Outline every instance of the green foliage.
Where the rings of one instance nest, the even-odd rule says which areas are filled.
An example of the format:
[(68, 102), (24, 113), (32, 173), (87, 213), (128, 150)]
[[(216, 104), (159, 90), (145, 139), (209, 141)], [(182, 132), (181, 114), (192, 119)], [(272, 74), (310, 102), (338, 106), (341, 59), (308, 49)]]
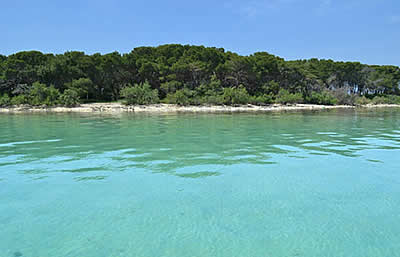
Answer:
[(303, 103), (304, 100), (303, 97), (300, 93), (291, 93), (287, 90), (283, 89), (281, 89), (278, 94), (275, 100), (276, 103), (284, 104), (288, 104)]
[(29, 97), (29, 103), (32, 105), (43, 105), (46, 100), (47, 96), (47, 86), (44, 84), (38, 82), (34, 82), (30, 90)]
[(20, 95), (18, 95), (11, 98), (11, 105), (17, 106), (19, 105), (28, 104), (29, 102), (29, 100), (27, 96), (22, 94)]
[(146, 81), (145, 83), (139, 84), (135, 84), (133, 87), (131, 86), (126, 87), (121, 90), (121, 94), (125, 99), (125, 104), (129, 105), (140, 104), (138, 105), (149, 104), (157, 103), (159, 102), (158, 91), (157, 89), (152, 90), (150, 86)]
[[(47, 98), (46, 94), (55, 95), (55, 91), (48, 92), (34, 82), (38, 82), (48, 88), (52, 85), (62, 93), (66, 89), (74, 89), (80, 98), (93, 101), (110, 101), (119, 99), (125, 86), (148, 82), (151, 89), (159, 91), (161, 98), (167, 97), (166, 101), (188, 98), (190, 104), (208, 103), (217, 104), (225, 103), (230, 104), (249, 103), (262, 104), (271, 102), (271, 97), (282, 103), (302, 102), (301, 96), (308, 96), (303, 101), (320, 104), (355, 104), (357, 97), (365, 95), (377, 95), (385, 98), (375, 100), (379, 102), (396, 102), (396, 99), (385, 99), (390, 95), (400, 95), (400, 68), (396, 66), (367, 65), (356, 62), (339, 62), (317, 59), (288, 61), (265, 52), (258, 52), (248, 56), (241, 56), (220, 48), (171, 44), (155, 47), (139, 47), (126, 54), (114, 53), (88, 55), (82, 52), (73, 51), (55, 55), (42, 53), (37, 51), (25, 51), (7, 56), (0, 55), (0, 95), (7, 94), (11, 97), (26, 95), (13, 102), (31, 102), (36, 105), (55, 105), (54, 97)], [(186, 92), (173, 96), (178, 90), (191, 90)], [(228, 88), (238, 89), (239, 87), (246, 90), (235, 92)], [(330, 95), (324, 92), (329, 91)]]
[(261, 105), (272, 104), (274, 101), (273, 96), (270, 94), (262, 94), (264, 95), (256, 96), (251, 96), (249, 100), (249, 103), (256, 105)]
[(9, 94), (5, 94), (1, 96), (0, 94), (0, 107), (10, 106), (9, 105), (11, 104), (11, 100), (9, 96), (7, 95)]
[(73, 107), (79, 105), (80, 102), (79, 93), (73, 89), (66, 89), (63, 93), (59, 98), (59, 102), (63, 105), (69, 107)]
[(224, 100), (223, 95), (219, 94), (214, 94), (216, 95), (209, 95), (201, 97), (200, 104), (205, 104), (218, 105), (222, 105), (224, 104)]
[(262, 88), (262, 91), (265, 93), (276, 95), (279, 93), (280, 88), (279, 83), (273, 80), (266, 83), (265, 84)]
[(392, 95), (388, 96), (375, 96), (372, 100), (372, 104), (400, 104), (400, 96)]
[(220, 80), (214, 75), (212, 75), (209, 83), (206, 82), (201, 84), (196, 90), (197, 90), (198, 94), (206, 96), (213, 96), (218, 95), (222, 88), (221, 86), (222, 84)]
[(207, 82), (202, 83), (197, 89), (196, 87), (196, 94), (198, 97), (199, 101), (197, 101), (197, 103), (202, 104), (207, 104), (220, 105), (224, 104), (224, 101), (222, 93), (222, 85), (221, 81), (217, 78), (215, 74), (213, 75), (212, 75), (209, 83)]
[(222, 98), (223, 96), (223, 103), (226, 104), (230, 105), (234, 104), (245, 104), (249, 102), (250, 98), (250, 96), (245, 88), (241, 85), (237, 88), (224, 88)]
[(47, 97), (44, 105), (51, 106), (55, 105), (59, 103), (58, 101), (60, 96), (60, 94), (59, 90), (54, 88), (54, 86), (49, 86), (51, 87), (47, 88)]
[(164, 101), (165, 103), (181, 105), (186, 105), (190, 104), (190, 99), (189, 99), (187, 90), (178, 90), (174, 93), (169, 93), (166, 97)]
[(311, 93), (311, 96), (307, 97), (306, 100), (307, 102), (312, 104), (327, 105), (334, 105), (336, 104), (338, 100), (333, 96), (331, 92), (327, 91), (324, 91), (320, 93), (314, 92)]
[(386, 97), (388, 100), (389, 104), (400, 104), (400, 96), (396, 95), (387, 95)]
[(357, 97), (355, 101), (355, 105), (361, 106), (363, 105), (367, 105), (372, 103), (371, 99), (368, 98), (364, 96), (360, 96), (362, 97)]
[(174, 80), (173, 81), (169, 81), (161, 84), (160, 89), (165, 95), (170, 94), (168, 93), (173, 93), (182, 88), (183, 87), (182, 83)]
[(93, 82), (88, 78), (81, 78), (77, 79), (71, 81), (73, 82), (64, 83), (66, 88), (75, 90), (79, 94), (80, 98), (84, 98), (88, 99), (89, 97), (89, 93), (93, 87)]
[(52, 106), (57, 104), (58, 102), (59, 94), (60, 96), (59, 91), (52, 86), (48, 87), (44, 84), (37, 82), (33, 83), (33, 84), (29, 94), (29, 104), (34, 105), (43, 105)]

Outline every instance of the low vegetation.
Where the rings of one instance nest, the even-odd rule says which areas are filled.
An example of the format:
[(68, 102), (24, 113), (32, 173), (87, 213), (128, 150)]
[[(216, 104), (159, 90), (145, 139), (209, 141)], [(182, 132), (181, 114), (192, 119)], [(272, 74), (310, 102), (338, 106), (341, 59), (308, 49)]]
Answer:
[(79, 105), (80, 101), (79, 94), (76, 90), (72, 89), (66, 89), (59, 97), (59, 102), (63, 105), (69, 107), (73, 107)]
[(136, 104), (143, 105), (157, 103), (159, 102), (158, 91), (157, 89), (151, 89), (150, 85), (146, 82), (147, 83), (140, 84), (136, 84), (133, 86), (129, 85), (125, 87), (121, 90), (121, 96), (125, 98), (124, 103), (128, 105), (132, 105)]
[(64, 106), (71, 107), (79, 105), (80, 101), (78, 92), (73, 89), (66, 89), (61, 95), (58, 90), (51, 86), (49, 87), (43, 84), (35, 82), (28, 94), (22, 94), (15, 96), (11, 98), (6, 94), (0, 96), (0, 107), (15, 106), (23, 105), (38, 106), (44, 106), (48, 107), (60, 105)]

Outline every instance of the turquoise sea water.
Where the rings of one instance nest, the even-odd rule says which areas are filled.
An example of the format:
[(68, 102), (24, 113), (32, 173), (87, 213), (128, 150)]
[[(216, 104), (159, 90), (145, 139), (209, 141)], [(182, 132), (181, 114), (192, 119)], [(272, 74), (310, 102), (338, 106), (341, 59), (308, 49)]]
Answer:
[(128, 115), (110, 116), (70, 114), (26, 115), (0, 115), (0, 257), (108, 257), (112, 256), (167, 257), (217, 256), (257, 257), (272, 256), (285, 257), (314, 256), (391, 257), (400, 256), (400, 109), (383, 109), (375, 111), (350, 110), (341, 111), (269, 114), (234, 114)]

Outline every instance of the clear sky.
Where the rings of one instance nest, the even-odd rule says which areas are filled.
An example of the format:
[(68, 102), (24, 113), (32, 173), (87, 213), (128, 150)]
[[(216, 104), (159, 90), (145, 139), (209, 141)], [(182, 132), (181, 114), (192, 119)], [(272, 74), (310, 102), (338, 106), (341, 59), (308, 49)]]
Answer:
[(252, 1), (236, 0), (203, 0), (199, 1), (177, 0), (113, 0), (62, 0), (3, 0), (1, 4), (0, 25), (0, 53), (6, 55), (25, 50), (38, 50), (43, 52), (62, 53), (69, 50), (80, 50), (88, 53), (117, 51), (125, 53), (138, 46), (154, 46), (170, 43), (190, 44), (221, 47), (243, 55), (247, 55), (257, 51), (265, 51), (289, 59), (320, 58), (349, 61), (359, 61), (370, 64), (385, 64), (400, 65), (400, 0), (256, 0)]

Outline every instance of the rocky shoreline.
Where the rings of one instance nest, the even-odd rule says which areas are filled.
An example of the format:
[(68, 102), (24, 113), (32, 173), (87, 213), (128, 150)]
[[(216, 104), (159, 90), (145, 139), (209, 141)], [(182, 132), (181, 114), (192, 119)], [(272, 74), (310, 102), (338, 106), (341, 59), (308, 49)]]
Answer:
[(88, 104), (82, 104), (76, 107), (38, 107), (26, 105), (12, 107), (0, 108), (0, 113), (69, 113), (122, 113), (126, 112), (143, 113), (178, 113), (182, 112), (191, 113), (215, 113), (248, 112), (263, 112), (286, 111), (320, 110), (337, 109), (369, 108), (394, 107), (400, 107), (400, 105), (367, 105), (355, 107), (356, 106), (340, 105), (333, 106), (323, 105), (302, 104), (288, 105), (282, 105), (276, 104), (264, 106), (247, 105), (233, 106), (182, 106), (170, 104), (162, 104), (144, 105), (128, 106), (118, 103), (92, 103)]

